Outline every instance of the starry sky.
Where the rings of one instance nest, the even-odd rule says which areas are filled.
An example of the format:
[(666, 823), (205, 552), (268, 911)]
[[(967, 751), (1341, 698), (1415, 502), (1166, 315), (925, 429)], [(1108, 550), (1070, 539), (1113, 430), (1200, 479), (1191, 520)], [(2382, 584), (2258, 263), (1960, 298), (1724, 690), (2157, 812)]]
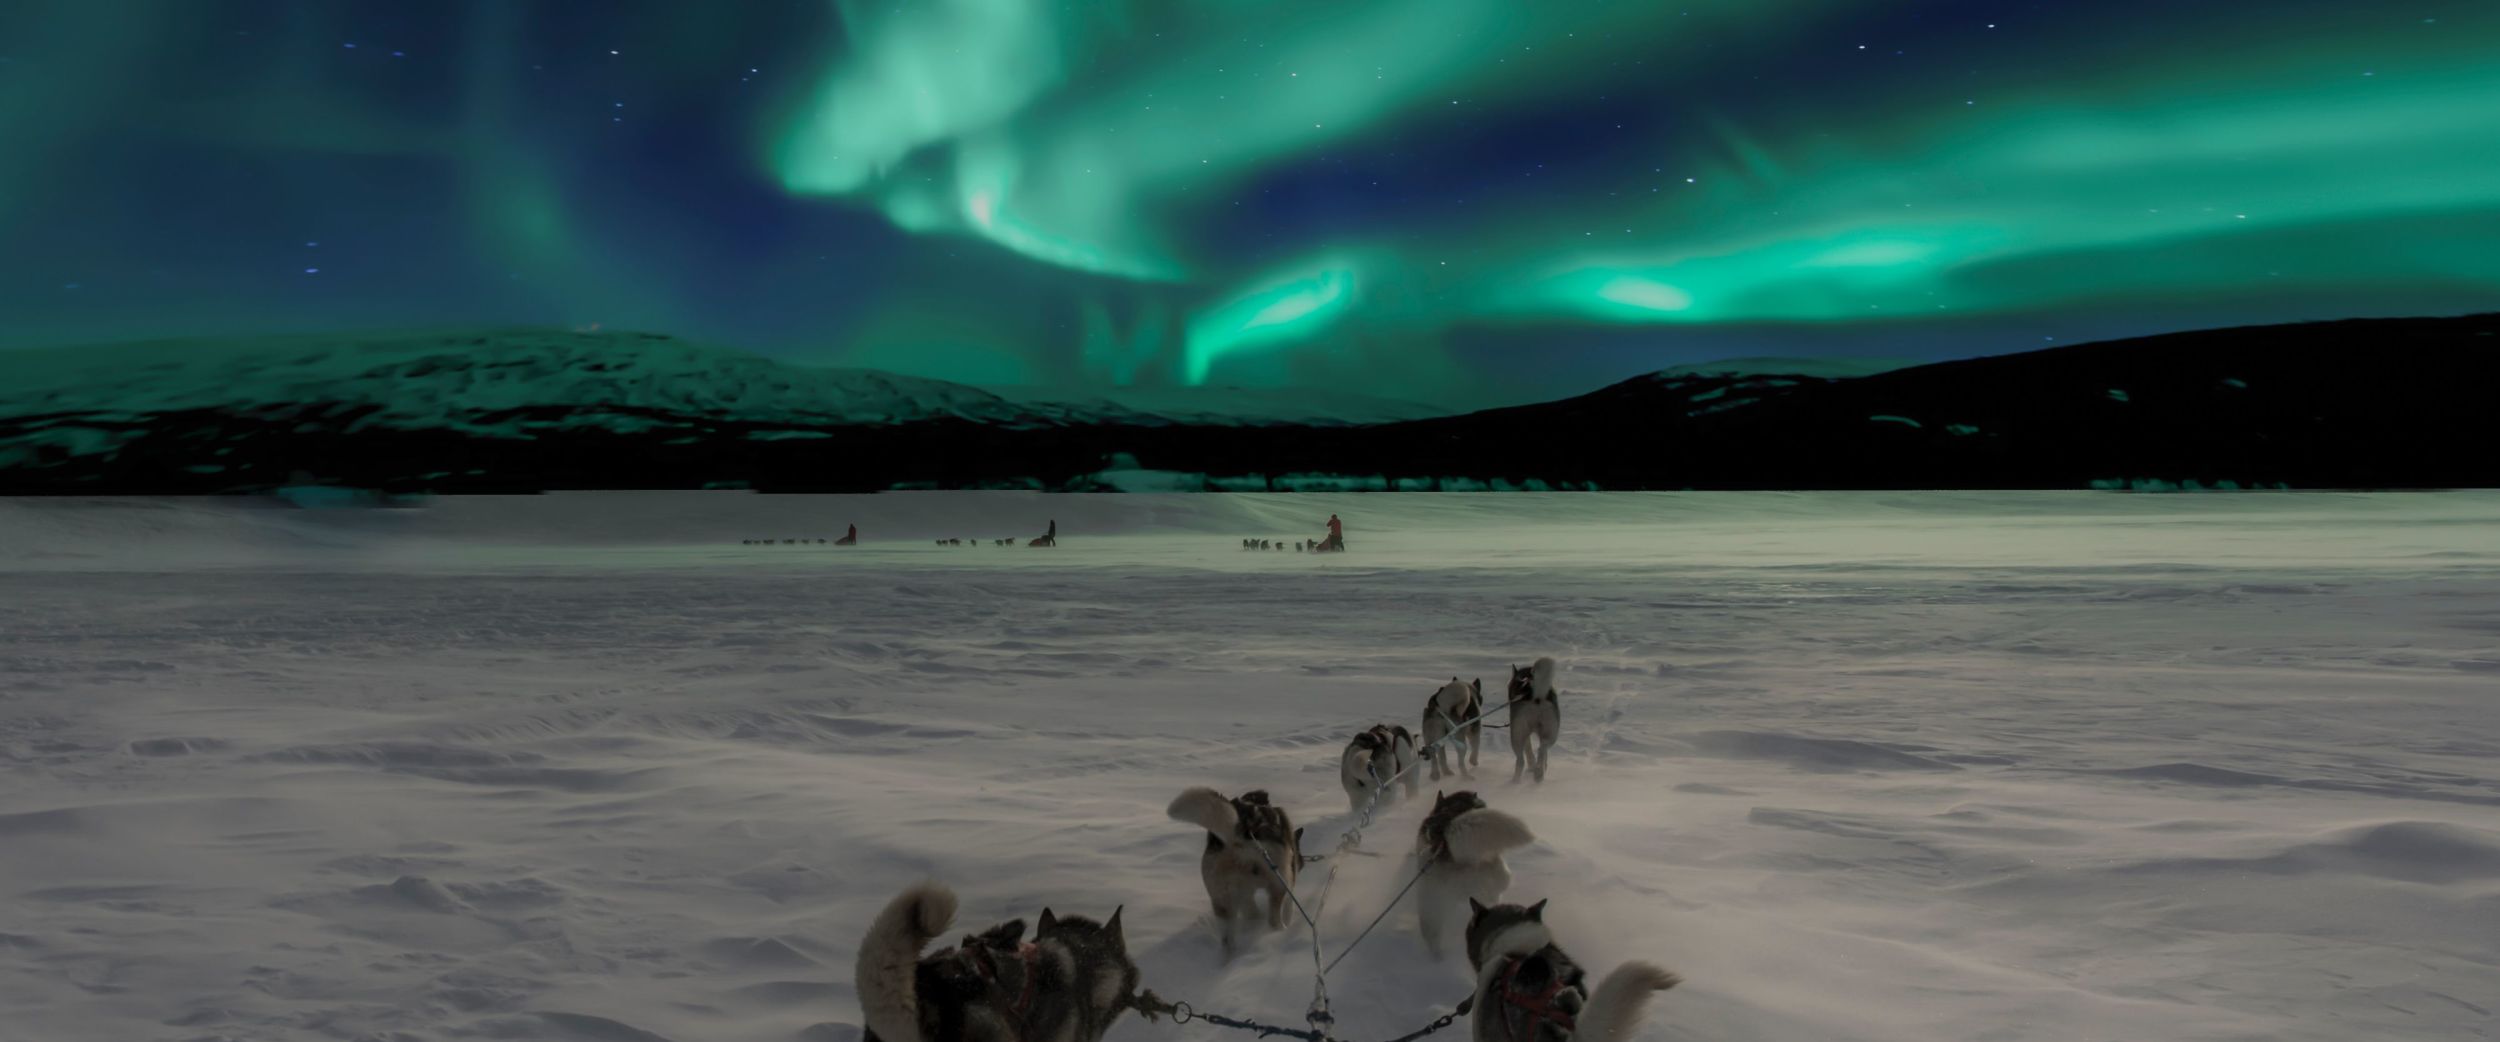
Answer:
[(1663, 366), (1741, 355), (1956, 357), (2222, 324), (2500, 309), (2500, 4), (2474, 0), (780, 0), (13, 0), (0, 20), (0, 347), (169, 336), (526, 324), (662, 331), (810, 363), (861, 365), (990, 385), (1310, 387), (1468, 406), (1551, 397)]

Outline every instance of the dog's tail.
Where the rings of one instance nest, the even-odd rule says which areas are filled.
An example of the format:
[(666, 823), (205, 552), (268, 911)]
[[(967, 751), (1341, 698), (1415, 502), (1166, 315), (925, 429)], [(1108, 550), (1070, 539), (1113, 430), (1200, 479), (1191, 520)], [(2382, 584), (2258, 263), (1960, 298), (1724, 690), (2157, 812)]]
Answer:
[(862, 940), (855, 968), (855, 985), (861, 1005), (866, 1032), (885, 1042), (921, 1042), (916, 991), (916, 970), (922, 948), (949, 929), (957, 908), (957, 896), (941, 883), (925, 882), (904, 890), (886, 905)]
[(1594, 991), (1576, 1018), (1574, 1035), (1576, 1042), (1624, 1042), (1637, 1027), (1653, 994), (1673, 987), (1682, 981), (1677, 974), (1648, 962), (1632, 961), (1623, 964), (1607, 975)]
[(1167, 815), (1174, 820), (1197, 826), (1219, 837), (1229, 838), (1237, 835), (1239, 821), (1237, 811), (1231, 802), (1212, 789), (1205, 787), (1194, 787), (1184, 791), (1168, 806)]
[(1482, 807), (1459, 814), (1451, 819), (1445, 830), (1446, 845), (1453, 860), (1463, 864), (1479, 863), (1493, 860), (1507, 850), (1525, 846), (1535, 839), (1525, 824), (1515, 816), (1496, 810)]
[(1556, 662), (1551, 656), (1538, 658), (1530, 667), (1531, 673), (1532, 690), (1536, 697), (1541, 699), (1555, 691), (1555, 675), (1558, 667)]

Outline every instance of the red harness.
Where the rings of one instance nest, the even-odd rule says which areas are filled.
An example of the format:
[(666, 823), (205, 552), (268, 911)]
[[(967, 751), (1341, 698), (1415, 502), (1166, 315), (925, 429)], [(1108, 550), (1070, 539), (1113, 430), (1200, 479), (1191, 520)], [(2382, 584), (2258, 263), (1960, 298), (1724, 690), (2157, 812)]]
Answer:
[(1520, 992), (1517, 981), (1520, 970), (1527, 960), (1527, 956), (1512, 956), (1507, 969), (1503, 975), (1501, 998), (1505, 1006), (1531, 1015), (1534, 1019), (1553, 1022), (1567, 1032), (1575, 1031), (1573, 1014), (1556, 1006), (1555, 1001), (1568, 985), (1566, 979), (1559, 974), (1540, 991), (1532, 995)]
[[(1025, 1036), (1026, 1021), (1036, 994), (1038, 946), (1030, 941), (1018, 944), (1017, 955), (1023, 966), (1023, 978), (1019, 996), (1009, 1007), (1010, 1020), (1019, 1039)], [(992, 984), (998, 984), (997, 971), (989, 948), (985, 946), (973, 949), (975, 956), (971, 961), (977, 973)]]

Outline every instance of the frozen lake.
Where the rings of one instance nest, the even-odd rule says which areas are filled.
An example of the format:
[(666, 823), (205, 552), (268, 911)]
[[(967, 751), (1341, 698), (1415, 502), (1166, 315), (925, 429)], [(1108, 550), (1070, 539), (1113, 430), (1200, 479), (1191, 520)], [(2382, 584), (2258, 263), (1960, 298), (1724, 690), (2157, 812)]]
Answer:
[[(597, 494), (442, 500), (420, 509), (303, 511), (246, 503), (0, 500), (0, 1042), (181, 1039), (853, 1040), (852, 951), (870, 916), (897, 889), (932, 875), (963, 895), (959, 930), (1054, 910), (1123, 917), (1149, 988), (1206, 1009), (1299, 1027), (1311, 984), (1307, 934), (1280, 933), (1220, 966), (1196, 866), (1203, 838), (1162, 815), (1182, 787), (1268, 788), (1324, 852), (1348, 825), (1334, 767), (1345, 737), (1375, 720), (1413, 725), (1433, 687), (1550, 653), (1562, 662), (1564, 735), (1546, 785), (1513, 789), (1499, 731), (1475, 787), (1541, 837), (1512, 860), (1515, 900), (1550, 899), (1559, 940), (1595, 972), (1645, 957), (1688, 978), (1653, 1005), (1645, 1040), (2491, 1039), (2500, 997), (2500, 493), (2412, 495), (1818, 494), (1184, 496)], [(1462, 966), (1427, 962), (1409, 914), (1396, 914), (1329, 978), (1343, 1036), (1373, 1042), (1419, 1027), (1468, 991)], [(1347, 859), (1320, 913), (1331, 958), (1405, 881), (1396, 859)], [(1241, 538), (1308, 539), (1339, 512), (1354, 554), (1240, 551)], [(1112, 1042), (1251, 1036), (1125, 1019)], [(1421, 808), (1397, 806), (1365, 846), (1402, 853)], [(741, 546), (740, 539), (836, 537), (857, 522), (866, 546)], [(986, 546), (1059, 522), (1056, 550)]]

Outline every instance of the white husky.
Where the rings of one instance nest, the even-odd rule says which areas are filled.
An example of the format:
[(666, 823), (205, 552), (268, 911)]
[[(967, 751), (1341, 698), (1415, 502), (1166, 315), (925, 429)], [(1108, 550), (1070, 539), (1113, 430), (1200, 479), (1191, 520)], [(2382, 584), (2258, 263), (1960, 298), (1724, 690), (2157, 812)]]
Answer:
[(1464, 923), (1466, 901), (1497, 902), (1513, 880), (1502, 854), (1535, 841), (1524, 822), (1512, 815), (1492, 809), (1473, 791), (1436, 794), (1435, 805), (1420, 826), (1414, 857), (1421, 873), (1416, 896), (1420, 932), (1428, 949), (1436, 959), (1443, 955), (1443, 940), (1453, 922)]
[(1235, 952), (1240, 924), (1258, 915), (1258, 895), (1265, 894), (1267, 927), (1271, 930), (1282, 927), (1290, 892), (1301, 864), (1301, 829), (1294, 828), (1287, 813), (1271, 804), (1265, 790), (1252, 791), (1230, 800), (1207, 787), (1193, 787), (1180, 794), (1166, 809), (1171, 819), (1203, 828), (1208, 835), (1201, 861), (1201, 873), (1219, 929), (1224, 953), (1228, 958)]
[(1377, 724), (1355, 735), (1341, 756), (1341, 784), (1348, 797), (1351, 811), (1360, 816), (1368, 806), (1386, 807), (1393, 799), (1392, 781), (1402, 777), (1406, 796), (1412, 797), (1419, 791), (1419, 781), (1411, 770), (1418, 759), (1413, 735), (1400, 725)]
[[(1523, 772), (1532, 770), (1536, 782), (1545, 779), (1550, 749), (1559, 738), (1560, 714), (1554, 679), (1557, 666), (1552, 657), (1541, 657), (1528, 667), (1512, 667), (1507, 696), (1510, 701), (1510, 744), (1515, 760), (1513, 783), (1518, 782)], [(1532, 757), (1530, 751), (1532, 740), (1535, 746)]]
[(1450, 773), (1447, 744), (1442, 740), (1456, 731), (1462, 734), (1463, 747), (1457, 751), (1457, 774), (1472, 778), (1471, 767), (1480, 761), (1482, 722), (1482, 686), (1480, 677), (1471, 684), (1453, 677), (1449, 683), (1440, 687), (1430, 699), (1423, 711), (1421, 730), (1433, 781), (1439, 781)]

